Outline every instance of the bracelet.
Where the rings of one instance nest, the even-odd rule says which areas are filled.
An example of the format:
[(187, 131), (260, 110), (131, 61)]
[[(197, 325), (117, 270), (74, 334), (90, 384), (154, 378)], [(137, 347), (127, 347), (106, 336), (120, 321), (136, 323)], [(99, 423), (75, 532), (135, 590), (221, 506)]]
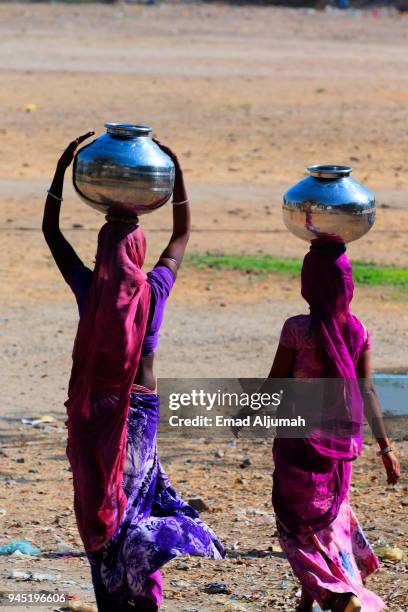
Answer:
[(381, 456), (387, 454), (391, 452), (393, 452), (393, 450), (392, 448), (388, 446), (381, 450), (377, 452), (377, 456)]
[(54, 194), (48, 189), (47, 191), (48, 195), (60, 202), (63, 202), (63, 197), (60, 197)]
[(173, 200), (172, 203), (173, 206), (183, 205), (189, 203), (189, 199), (187, 199), (183, 201), (177, 202)]

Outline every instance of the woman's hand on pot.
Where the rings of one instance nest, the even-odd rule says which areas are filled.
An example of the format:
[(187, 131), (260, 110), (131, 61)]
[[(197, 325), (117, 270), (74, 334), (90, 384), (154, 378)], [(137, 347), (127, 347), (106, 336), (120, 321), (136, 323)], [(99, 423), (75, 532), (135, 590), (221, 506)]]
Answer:
[(172, 160), (176, 168), (176, 169), (180, 170), (180, 164), (176, 154), (174, 152), (170, 147), (160, 141), (156, 138), (153, 138), (153, 140), (165, 154), (169, 156)]
[(96, 133), (93, 131), (88, 131), (88, 132), (80, 136), (70, 143), (61, 156), (58, 162), (58, 166), (62, 171), (69, 167), (73, 160), (78, 147), (82, 142), (90, 137)]

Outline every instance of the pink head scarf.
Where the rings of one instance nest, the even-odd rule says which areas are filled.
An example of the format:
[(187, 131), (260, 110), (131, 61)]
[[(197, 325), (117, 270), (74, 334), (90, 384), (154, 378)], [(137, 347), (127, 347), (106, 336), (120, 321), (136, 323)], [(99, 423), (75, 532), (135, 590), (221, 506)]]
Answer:
[[(319, 439), (311, 438), (312, 443), (316, 450), (325, 456), (335, 459), (354, 459), (361, 451), (361, 433), (363, 422), (363, 404), (356, 377), (356, 365), (363, 348), (364, 338), (364, 329), (361, 323), (350, 311), (350, 303), (353, 297), (354, 287), (352, 276), (352, 267), (345, 253), (345, 245), (341, 243), (326, 244), (316, 240), (304, 258), (301, 275), (301, 294), (309, 304), (312, 323), (326, 355), (326, 365), (324, 377), (334, 379), (339, 378), (344, 380), (336, 384), (336, 380), (329, 385), (331, 396), (326, 403), (329, 409), (324, 416), (327, 423), (333, 423), (334, 436)], [(336, 423), (340, 425), (338, 431), (348, 425), (350, 436), (335, 435)]]
[(86, 549), (90, 551), (96, 550), (109, 540), (118, 528), (126, 507), (126, 497), (122, 489), (122, 479), (126, 456), (126, 425), (131, 387), (138, 368), (150, 307), (150, 290), (146, 276), (141, 269), (145, 257), (146, 243), (142, 228), (120, 223), (107, 223), (100, 230), (94, 272), (85, 310), (80, 320), (73, 352), (73, 363), (66, 404), (68, 433), (67, 454), (72, 468), (77, 524)]

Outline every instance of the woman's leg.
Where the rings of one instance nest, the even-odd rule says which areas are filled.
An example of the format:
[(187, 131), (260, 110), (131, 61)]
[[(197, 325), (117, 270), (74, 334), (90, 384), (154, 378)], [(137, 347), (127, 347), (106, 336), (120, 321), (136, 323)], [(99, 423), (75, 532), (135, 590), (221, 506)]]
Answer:
[(91, 569), (92, 580), (93, 584), (98, 612), (112, 612), (113, 610), (116, 612), (127, 612), (128, 609), (127, 604), (125, 605), (120, 601), (118, 595), (114, 593), (110, 593), (103, 582), (100, 571), (100, 564), (98, 558), (97, 553), (87, 553), (87, 554)]
[(330, 610), (333, 612), (359, 612), (362, 610), (362, 606), (361, 602), (352, 592), (348, 593), (338, 594), (334, 595), (330, 601)]
[(137, 611), (138, 612), (156, 612), (160, 609), (156, 604), (147, 600), (145, 597), (142, 596), (134, 598), (129, 604), (129, 607), (127, 608), (127, 612)]
[(311, 612), (313, 607), (314, 600), (313, 598), (306, 589), (302, 586), (301, 594), (301, 598), (299, 604), (296, 609), (296, 612)]
[(159, 569), (153, 573), (149, 575), (146, 581), (146, 587), (145, 594), (153, 603), (157, 605), (157, 610), (160, 606), (162, 601), (163, 586), (162, 588), (162, 577)]
[(159, 610), (162, 600), (162, 579), (160, 571), (158, 570), (148, 576), (146, 582), (146, 587), (143, 596), (140, 596), (133, 599), (132, 604), (134, 604), (137, 610), (141, 612), (156, 612)]

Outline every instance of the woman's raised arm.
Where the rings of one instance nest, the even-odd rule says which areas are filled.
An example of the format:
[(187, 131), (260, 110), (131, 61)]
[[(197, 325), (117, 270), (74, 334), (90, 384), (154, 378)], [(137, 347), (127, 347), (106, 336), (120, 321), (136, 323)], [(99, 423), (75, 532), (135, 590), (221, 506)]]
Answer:
[(161, 255), (156, 265), (165, 265), (170, 268), (175, 276), (184, 256), (190, 234), (191, 224), (191, 217), (190, 206), (184, 182), (183, 174), (177, 157), (173, 151), (167, 146), (155, 139), (156, 144), (171, 158), (175, 166), (175, 181), (173, 193), (173, 231), (169, 243)]
[(61, 204), (63, 200), (62, 196), (65, 172), (73, 160), (75, 155), (76, 150), (80, 143), (95, 133), (93, 132), (88, 132), (70, 143), (58, 161), (55, 173), (45, 203), (42, 226), (43, 234), (55, 261), (65, 280), (68, 282), (73, 270), (79, 266), (83, 265), (77, 254), (69, 243), (65, 238), (60, 230), (59, 223)]

